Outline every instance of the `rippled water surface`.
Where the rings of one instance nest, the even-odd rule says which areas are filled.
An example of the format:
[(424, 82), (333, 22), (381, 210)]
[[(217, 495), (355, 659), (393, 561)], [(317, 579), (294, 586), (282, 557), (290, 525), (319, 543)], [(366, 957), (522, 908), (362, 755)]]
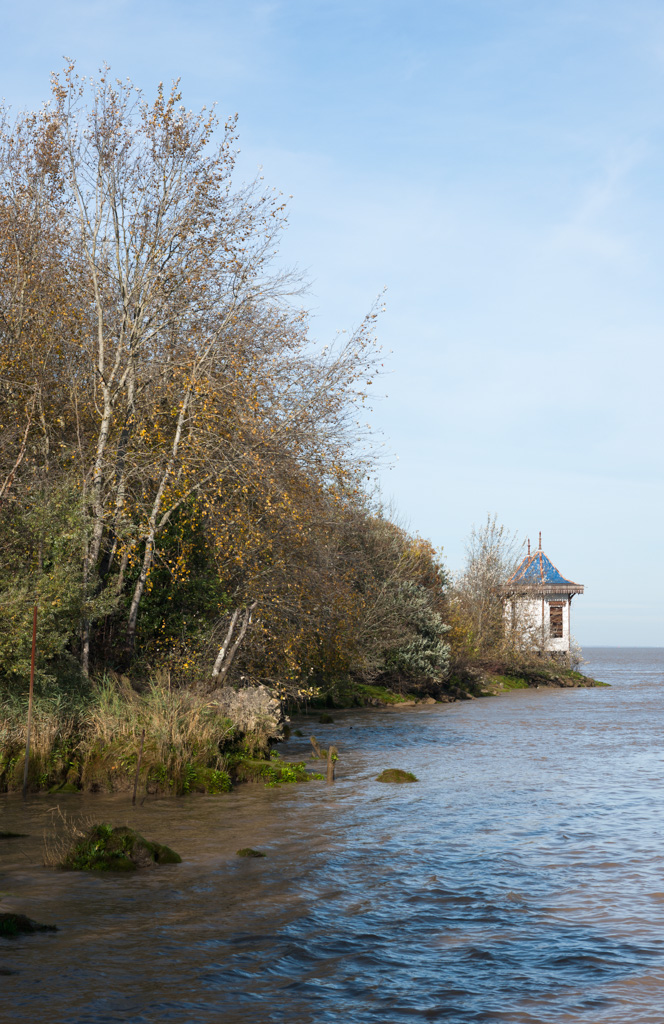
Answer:
[[(589, 673), (612, 684), (611, 689), (529, 691), (451, 705), (335, 713), (335, 724), (304, 727), (340, 749), (338, 781), (268, 789), (247, 785), (226, 796), (154, 801), (133, 812), (126, 798), (62, 796), (57, 803), (68, 812), (131, 825), (180, 851), (185, 863), (132, 877), (54, 873), (40, 866), (42, 837), (54, 799), (0, 797), (0, 828), (30, 832), (30, 839), (1, 842), (3, 907), (59, 926), (59, 932), (0, 942), (0, 1020), (66, 1022), (222, 1022), (233, 1024), (353, 1022), (578, 1022), (636, 1024), (664, 1021), (664, 649), (597, 649), (586, 652)], [(420, 783), (393, 787), (374, 781), (380, 769), (395, 766), (415, 771)], [(240, 846), (256, 846), (268, 854), (264, 860), (236, 858)], [(308, 740), (292, 739), (282, 750), (286, 757), (302, 755)]]

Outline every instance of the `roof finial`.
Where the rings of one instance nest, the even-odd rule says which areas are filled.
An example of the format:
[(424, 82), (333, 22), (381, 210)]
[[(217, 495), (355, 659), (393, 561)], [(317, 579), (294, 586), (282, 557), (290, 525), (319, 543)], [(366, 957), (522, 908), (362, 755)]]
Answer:
[(542, 536), (541, 531), (539, 531), (539, 549), (541, 552), (542, 548), (542, 542), (541, 538)]
[(529, 557), (531, 553), (530, 546), (530, 541), (529, 537), (527, 542), (528, 548), (528, 555)]

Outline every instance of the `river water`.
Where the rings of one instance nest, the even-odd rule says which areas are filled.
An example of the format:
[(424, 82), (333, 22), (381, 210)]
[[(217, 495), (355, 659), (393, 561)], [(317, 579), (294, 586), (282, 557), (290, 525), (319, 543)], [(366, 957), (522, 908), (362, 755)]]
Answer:
[[(0, 941), (0, 1021), (87, 1024), (146, 1022), (250, 1024), (404, 1024), (416, 1021), (470, 1022), (660, 1024), (664, 1019), (664, 648), (586, 650), (587, 672), (612, 684), (610, 689), (517, 691), (495, 698), (435, 706), (336, 712), (334, 724), (302, 726), (341, 751), (337, 782), (267, 788), (248, 784), (225, 796), (153, 800), (133, 811), (126, 797), (62, 796), (56, 802), (68, 814), (131, 825), (180, 851), (185, 862), (129, 877), (53, 872), (41, 866), (42, 834), (50, 828), (54, 798), (0, 797), (0, 828), (29, 832), (29, 839), (2, 841), (2, 906), (59, 926), (59, 932)], [(386, 766), (415, 771), (419, 783), (394, 787), (374, 781)], [(285, 757), (303, 755), (309, 741), (295, 738), (281, 748)], [(234, 851), (252, 845), (268, 854), (264, 859), (240, 859)]]

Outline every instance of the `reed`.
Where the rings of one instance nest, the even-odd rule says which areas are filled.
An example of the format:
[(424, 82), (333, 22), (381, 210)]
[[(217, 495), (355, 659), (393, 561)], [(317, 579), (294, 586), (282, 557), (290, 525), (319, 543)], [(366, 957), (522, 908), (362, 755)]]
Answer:
[[(29, 785), (31, 791), (63, 787), (114, 792), (132, 789), (141, 735), (145, 729), (145, 741), (140, 770), (140, 786), (156, 791), (187, 792), (193, 789), (218, 792), (229, 787), (225, 764), (225, 750), (233, 739), (233, 725), (212, 703), (190, 691), (167, 688), (161, 678), (152, 679), (140, 694), (118, 677), (106, 675), (85, 694), (36, 696), (33, 715)], [(24, 701), (6, 694), (0, 705), (0, 790), (15, 790), (22, 785), (26, 724)]]

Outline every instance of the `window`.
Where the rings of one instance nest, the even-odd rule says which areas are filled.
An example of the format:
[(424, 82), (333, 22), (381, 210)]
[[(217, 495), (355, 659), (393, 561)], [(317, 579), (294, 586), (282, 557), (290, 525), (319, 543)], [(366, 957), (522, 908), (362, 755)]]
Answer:
[(563, 609), (566, 602), (550, 602), (549, 606), (550, 612), (550, 638), (563, 638)]

